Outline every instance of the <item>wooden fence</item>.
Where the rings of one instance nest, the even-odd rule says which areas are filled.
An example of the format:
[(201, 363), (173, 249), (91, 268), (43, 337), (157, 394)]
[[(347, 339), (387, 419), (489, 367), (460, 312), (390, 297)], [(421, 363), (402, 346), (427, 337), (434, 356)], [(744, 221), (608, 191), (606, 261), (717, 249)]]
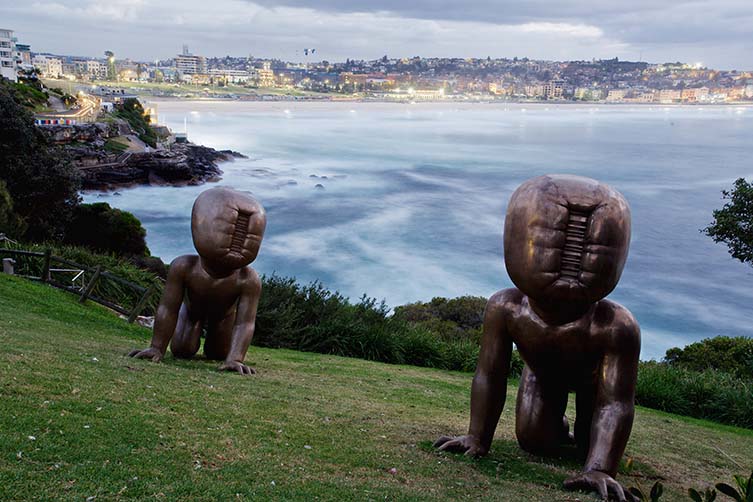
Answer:
[[(42, 282), (78, 295), (80, 303), (92, 300), (127, 317), (128, 323), (133, 323), (144, 308), (157, 289), (154, 284), (147, 288), (112, 274), (104, 270), (99, 266), (91, 268), (54, 255), (49, 248), (42, 252), (4, 248), (0, 248), (0, 256), (6, 255), (19, 258), (42, 259), (41, 276), (14, 274), (25, 278)], [(138, 299), (133, 307), (127, 308), (103, 297), (98, 287), (104, 281), (112, 281), (117, 287), (129, 290)], [(61, 274), (74, 275), (67, 284), (56, 277)]]

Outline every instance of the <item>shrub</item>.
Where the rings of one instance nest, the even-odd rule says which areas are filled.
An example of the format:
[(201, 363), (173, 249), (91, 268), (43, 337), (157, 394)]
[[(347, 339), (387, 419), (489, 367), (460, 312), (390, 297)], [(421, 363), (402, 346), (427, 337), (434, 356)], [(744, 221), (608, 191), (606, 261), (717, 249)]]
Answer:
[(113, 208), (109, 204), (103, 203), (80, 204), (74, 210), (72, 219), (66, 231), (66, 243), (85, 246), (95, 251), (105, 253), (112, 253), (122, 256), (146, 256), (150, 254), (145, 242), (146, 232), (137, 218), (128, 212)]
[(670, 365), (698, 371), (702, 371), (711, 369), (730, 373), (739, 377), (753, 380), (753, 339), (744, 337), (734, 337), (719, 336), (691, 344), (683, 348), (672, 348), (667, 351), (664, 360)]
[(753, 429), (753, 385), (728, 374), (712, 371), (700, 372), (655, 362), (645, 362), (640, 364), (636, 392), (636, 404), (677, 414), (716, 421), (722, 423)]
[(20, 238), (25, 233), (26, 227), (23, 221), (13, 210), (13, 201), (7, 190), (5, 182), (0, 179), (0, 234), (5, 234), (10, 237), (15, 238)]
[[(99, 266), (111, 274), (136, 284), (144, 288), (155, 286), (156, 290), (141, 315), (153, 315), (162, 293), (163, 285), (156, 273), (138, 267), (126, 259), (112, 255), (95, 254), (84, 247), (22, 243), (17, 245), (5, 245), (6, 248), (19, 249), (42, 252), (49, 248), (53, 255), (91, 269)], [(98, 283), (94, 294), (126, 308), (132, 308), (142, 295), (136, 291), (108, 278), (103, 278)], [(27, 257), (15, 256), (17, 273), (40, 277), (43, 269), (43, 260), (38, 257)], [(74, 273), (58, 272), (53, 274), (53, 279), (59, 282), (74, 286), (72, 280)], [(57, 264), (53, 262), (52, 268), (72, 268), (66, 265)], [(4, 245), (0, 244), (0, 256)]]
[(150, 119), (148, 115), (145, 115), (145, 111), (138, 99), (133, 98), (129, 98), (122, 103), (113, 114), (114, 115), (127, 121), (130, 126), (143, 142), (152, 147), (156, 147), (157, 137), (149, 123)]
[(430, 331), (446, 340), (463, 339), (470, 339), (478, 341), (480, 337), (484, 311), (487, 300), (482, 297), (465, 296), (452, 299), (436, 297), (429, 302), (418, 302), (405, 305), (395, 308), (395, 317), (409, 323), (423, 326)]
[(389, 310), (384, 304), (363, 296), (358, 303), (353, 304), (337, 292), (330, 292), (317, 282), (304, 286), (296, 283), (295, 279), (276, 276), (263, 277), (263, 286), (257, 318), (254, 344), (264, 346), (333, 354), (399, 364), (407, 364), (465, 371), (474, 370), (479, 346), (474, 343), (448, 342), (419, 326), (415, 326), (395, 316), (389, 316)]

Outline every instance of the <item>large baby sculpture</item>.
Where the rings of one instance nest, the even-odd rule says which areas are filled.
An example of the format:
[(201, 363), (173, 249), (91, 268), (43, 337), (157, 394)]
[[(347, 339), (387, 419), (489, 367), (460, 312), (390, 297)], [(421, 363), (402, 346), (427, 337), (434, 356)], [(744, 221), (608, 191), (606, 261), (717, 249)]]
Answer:
[(248, 266), (257, 256), (266, 225), (265, 211), (259, 202), (245, 194), (228, 188), (213, 188), (200, 194), (193, 205), (191, 226), (194, 245), (199, 255), (181, 255), (171, 263), (164, 292), (156, 314), (151, 346), (144, 350), (134, 350), (128, 355), (139, 358), (149, 358), (156, 362), (162, 359), (169, 342), (173, 356), (181, 358), (192, 358), (199, 350), (201, 334), (205, 331), (204, 353), (207, 358), (223, 361), (219, 369), (250, 375), (256, 371), (242, 363), (254, 333), (256, 313), (261, 291), (261, 282), (256, 272)]
[[(640, 331), (637, 322), (626, 308), (604, 299), (617, 285), (627, 256), (631, 229), (629, 207), (622, 195), (610, 187), (588, 178), (562, 175), (550, 175), (531, 179), (518, 188), (510, 200), (505, 222), (504, 247), (506, 268), (517, 289), (506, 289), (495, 294), (488, 302), (484, 316), (482, 345), (476, 373), (472, 383), (470, 428), (467, 436), (442, 437), (435, 444), (439, 449), (484, 456), (489, 450), (504, 403), (513, 342), (526, 364), (521, 377), (516, 410), (516, 435), (521, 448), (536, 455), (552, 455), (563, 445), (574, 441), (585, 462), (583, 472), (565, 481), (565, 488), (598, 491), (603, 498), (613, 495), (621, 501), (630, 496), (614, 478), (631, 431), (634, 413), (634, 396), (640, 348)], [(569, 391), (576, 391), (576, 419), (572, 436), (565, 414)]]

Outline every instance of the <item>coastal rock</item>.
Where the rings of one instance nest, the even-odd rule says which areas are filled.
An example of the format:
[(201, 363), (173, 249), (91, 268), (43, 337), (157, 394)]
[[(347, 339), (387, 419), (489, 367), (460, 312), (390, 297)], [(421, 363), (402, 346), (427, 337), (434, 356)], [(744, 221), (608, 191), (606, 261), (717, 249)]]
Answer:
[(218, 180), (222, 173), (217, 163), (246, 157), (239, 153), (227, 150), (220, 151), (204, 146), (187, 143), (175, 143), (168, 149), (159, 149), (146, 152), (133, 153), (121, 162), (99, 166), (93, 166), (81, 169), (83, 185), (84, 189), (111, 189), (116, 187), (140, 184), (161, 185), (195, 185)]
[(94, 123), (86, 123), (71, 125), (55, 125), (45, 126), (39, 129), (48, 136), (54, 143), (61, 144), (66, 144), (75, 142), (84, 143), (96, 143), (103, 144), (107, 139), (127, 134), (133, 134), (133, 132), (128, 124), (124, 121), (118, 119), (107, 123), (100, 122)]

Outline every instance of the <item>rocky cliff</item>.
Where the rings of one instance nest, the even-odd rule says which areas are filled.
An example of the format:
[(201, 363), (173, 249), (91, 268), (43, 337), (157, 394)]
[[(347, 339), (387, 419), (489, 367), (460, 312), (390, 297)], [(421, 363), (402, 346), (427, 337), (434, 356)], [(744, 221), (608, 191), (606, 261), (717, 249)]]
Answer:
[(219, 180), (222, 172), (217, 163), (245, 157), (239, 153), (226, 150), (220, 151), (207, 147), (188, 143), (171, 145), (169, 149), (162, 149), (122, 155), (122, 162), (81, 168), (84, 189), (100, 189), (104, 190), (137, 184), (168, 185), (194, 185)]
[(190, 143), (172, 143), (165, 141), (159, 148), (129, 149), (121, 153), (105, 146), (113, 138), (133, 138), (134, 142), (138, 142), (133, 131), (125, 121), (116, 120), (109, 123), (96, 123), (86, 124), (46, 126), (42, 129), (52, 141), (63, 146), (80, 172), (84, 189), (107, 190), (130, 185), (145, 184), (193, 185), (218, 180), (222, 173), (217, 163), (246, 157), (239, 153), (227, 150), (220, 151), (207, 147)]

